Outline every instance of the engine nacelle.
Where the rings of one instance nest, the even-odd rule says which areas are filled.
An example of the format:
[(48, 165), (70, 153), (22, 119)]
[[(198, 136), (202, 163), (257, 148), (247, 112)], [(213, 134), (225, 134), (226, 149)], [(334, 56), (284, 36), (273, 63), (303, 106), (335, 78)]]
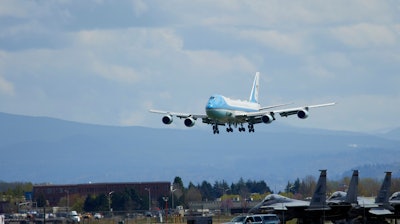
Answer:
[(162, 122), (167, 125), (172, 123), (173, 121), (173, 119), (171, 115), (166, 115), (162, 118)]
[(270, 123), (275, 119), (271, 116), (273, 115), (267, 114), (263, 115), (261, 118), (262, 122), (268, 124)]
[(186, 127), (193, 127), (195, 123), (195, 120), (193, 118), (189, 117), (187, 118), (185, 118), (184, 123)]
[(302, 119), (306, 119), (309, 115), (309, 114), (308, 110), (304, 109), (300, 110), (297, 112), (297, 114), (298, 118)]

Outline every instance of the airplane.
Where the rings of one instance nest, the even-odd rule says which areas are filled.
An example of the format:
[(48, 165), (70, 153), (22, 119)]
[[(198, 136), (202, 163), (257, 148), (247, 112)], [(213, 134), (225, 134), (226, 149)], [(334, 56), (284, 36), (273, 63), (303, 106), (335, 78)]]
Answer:
[(260, 73), (257, 72), (254, 79), (249, 99), (247, 100), (234, 100), (219, 94), (215, 94), (210, 97), (205, 107), (206, 114), (196, 114), (173, 112), (150, 109), (150, 112), (154, 113), (163, 114), (162, 122), (167, 125), (172, 123), (174, 116), (184, 120), (185, 127), (194, 127), (196, 119), (202, 119), (202, 123), (211, 124), (213, 129), (213, 134), (219, 134), (219, 130), (218, 126), (223, 126), (227, 125), (226, 132), (233, 132), (232, 125), (240, 131), (238, 132), (245, 132), (246, 130), (243, 124), (248, 123), (248, 132), (255, 132), (254, 124), (263, 123), (268, 124), (276, 119), (276, 114), (278, 114), (282, 117), (287, 117), (292, 115), (296, 115), (301, 119), (306, 119), (309, 115), (309, 109), (334, 105), (336, 103), (329, 103), (291, 108), (276, 110), (271, 110), (274, 108), (286, 106), (290, 104), (281, 104), (263, 107), (259, 103), (259, 79)]
[[(358, 170), (354, 170), (349, 185), (347, 192), (341, 191), (337, 191), (331, 194), (331, 196), (326, 200), (326, 204), (333, 209), (336, 210), (338, 215), (337, 220), (347, 220), (346, 222), (347, 224), (347, 221), (356, 218), (351, 216), (350, 215), (350, 211), (351, 212), (353, 208), (358, 206), (358, 197), (357, 199), (358, 191), (359, 174)], [(341, 223), (340, 221), (337, 223)]]
[(389, 201), (390, 205), (394, 208), (394, 212), (393, 216), (395, 219), (399, 219), (400, 217), (400, 191), (396, 192), (395, 192), (390, 196)]
[(395, 205), (400, 205), (400, 191), (396, 192), (395, 192), (390, 196), (389, 200), (390, 204)]
[(327, 200), (327, 204), (330, 205), (334, 206), (343, 205), (354, 205), (358, 204), (357, 196), (358, 194), (358, 190), (359, 174), (358, 170), (354, 170), (350, 182), (347, 192), (339, 191), (337, 191), (331, 194), (331, 195)]
[(357, 197), (357, 203), (353, 204), (352, 208), (348, 213), (348, 218), (354, 222), (358, 219), (362, 218), (366, 221), (382, 221), (386, 218), (392, 216), (394, 209), (389, 201), (389, 197), (391, 181), (391, 172), (385, 172), (386, 174), (379, 191), (377, 196), (376, 196), (375, 200), (369, 198), (357, 196), (357, 191), (353, 192), (351, 198)]
[(268, 195), (258, 204), (248, 211), (251, 213), (273, 213), (277, 214), (282, 222), (283, 223), (290, 220), (295, 218), (304, 221), (302, 223), (310, 223), (311, 221), (320, 220), (322, 216), (321, 215), (330, 210), (330, 207), (326, 205), (325, 201), (326, 197), (326, 170), (320, 170), (320, 175), (311, 201), (306, 201), (293, 199), (280, 195), (276, 194), (272, 194)]

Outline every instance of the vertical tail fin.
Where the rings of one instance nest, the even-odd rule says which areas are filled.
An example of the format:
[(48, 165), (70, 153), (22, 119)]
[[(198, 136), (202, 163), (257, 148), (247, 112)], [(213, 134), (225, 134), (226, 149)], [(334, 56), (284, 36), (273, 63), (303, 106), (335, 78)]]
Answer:
[(348, 188), (345, 200), (346, 203), (355, 204), (357, 204), (358, 200), (357, 201), (358, 193), (358, 183), (359, 179), (358, 174), (358, 170), (354, 170), (353, 173), (352, 177), (350, 181), (349, 188)]
[(314, 192), (313, 196), (311, 200), (309, 210), (316, 209), (329, 209), (329, 208), (326, 204), (326, 184), (327, 180), (326, 178), (327, 174), (327, 170), (320, 170), (320, 176), (317, 183), (316, 188)]
[(376, 198), (375, 199), (375, 203), (384, 205), (389, 203), (390, 192), (391, 182), (391, 172), (385, 172), (386, 174), (383, 182)]
[(255, 76), (252, 88), (250, 95), (249, 101), (254, 103), (258, 103), (258, 99), (259, 85), (259, 74), (261, 73), (257, 72)]

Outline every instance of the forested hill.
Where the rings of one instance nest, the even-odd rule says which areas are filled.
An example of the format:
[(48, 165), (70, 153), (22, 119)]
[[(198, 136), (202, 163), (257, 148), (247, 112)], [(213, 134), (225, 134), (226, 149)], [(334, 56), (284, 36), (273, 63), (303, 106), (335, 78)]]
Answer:
[[(9, 181), (27, 181), (35, 183), (51, 182), (61, 183), (163, 181), (172, 181), (174, 177), (179, 176), (186, 182), (200, 183), (205, 180), (211, 183), (222, 180), (229, 182), (235, 182), (241, 178), (255, 180), (265, 180), (270, 187), (282, 188), (288, 181), (311, 175), (318, 177), (320, 169), (328, 169), (328, 178), (340, 178), (356, 167), (360, 168), (360, 177), (370, 177), (382, 179), (388, 167), (394, 172), (392, 176), (399, 176), (400, 152), (400, 142), (394, 133), (387, 133), (390, 138), (359, 133), (295, 128), (282, 126), (277, 122), (267, 125), (257, 125), (255, 133), (223, 133), (214, 136), (209, 129), (194, 128), (186, 130), (162, 128), (158, 129), (139, 127), (122, 127), (91, 125), (48, 118), (23, 116), (0, 113), (0, 136), (1, 168), (0, 180)], [(362, 167), (376, 166), (375, 172), (363, 172)]]

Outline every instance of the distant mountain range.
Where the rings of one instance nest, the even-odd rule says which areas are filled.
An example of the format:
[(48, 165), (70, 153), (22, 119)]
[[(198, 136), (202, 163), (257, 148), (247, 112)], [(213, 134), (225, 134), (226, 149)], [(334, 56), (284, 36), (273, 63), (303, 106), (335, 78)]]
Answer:
[(0, 113), (0, 150), (1, 154), (0, 173), (0, 180), (9, 182), (16, 181), (27, 181), (35, 183), (51, 182), (59, 184), (97, 182), (119, 182), (172, 181), (177, 176), (181, 177), (185, 184), (192, 182), (196, 184), (204, 180), (212, 183), (224, 180), (230, 183), (240, 179), (263, 180), (273, 189), (281, 190), (287, 182), (310, 175), (317, 177), (320, 169), (328, 169), (328, 179), (336, 179), (351, 175), (350, 171), (355, 168), (360, 169), (360, 177), (384, 178), (384, 171), (391, 170), (394, 177), (400, 177), (400, 129), (379, 135), (350, 132), (295, 128), (281, 125), (277, 122), (269, 125), (257, 125), (255, 133), (222, 133), (214, 136), (210, 130), (194, 129), (186, 130), (161, 128), (157, 129), (141, 127), (122, 127), (85, 124), (43, 117), (32, 117)]

